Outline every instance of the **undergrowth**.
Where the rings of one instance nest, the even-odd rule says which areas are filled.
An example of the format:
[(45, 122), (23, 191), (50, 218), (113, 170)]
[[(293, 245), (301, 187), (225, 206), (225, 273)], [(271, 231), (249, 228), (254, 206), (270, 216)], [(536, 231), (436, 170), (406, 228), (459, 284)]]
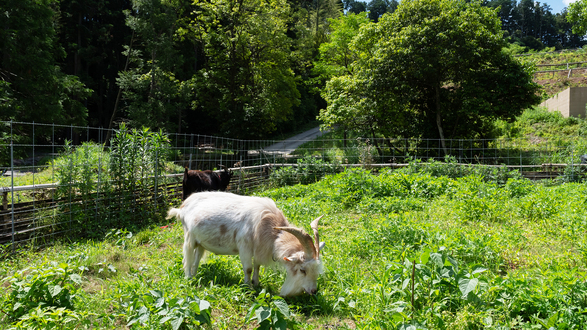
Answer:
[(5, 290), (0, 297), (0, 329), (92, 328), (175, 329), (191, 328), (234, 329), (238, 328), (313, 329), (583, 329), (587, 321), (587, 238), (587, 205), (584, 198), (587, 186), (579, 183), (537, 184), (512, 174), (453, 173), (451, 168), (427, 170), (415, 165), (409, 168), (372, 174), (367, 170), (355, 169), (328, 175), (316, 183), (268, 189), (258, 194), (274, 199), (291, 222), (308, 230), (310, 220), (325, 213), (320, 226), (320, 239), (327, 243), (322, 255), (326, 270), (318, 279), (319, 294), (284, 299), (276, 297), (285, 276), (279, 269), (262, 268), (259, 287), (251, 288), (243, 284), (242, 267), (237, 256), (209, 255), (195, 277), (188, 280), (183, 277), (181, 247), (183, 238), (181, 226), (176, 223), (163, 223), (134, 233), (124, 228), (110, 232), (104, 238), (57, 245), (38, 253), (31, 251), (0, 262), (0, 275)]

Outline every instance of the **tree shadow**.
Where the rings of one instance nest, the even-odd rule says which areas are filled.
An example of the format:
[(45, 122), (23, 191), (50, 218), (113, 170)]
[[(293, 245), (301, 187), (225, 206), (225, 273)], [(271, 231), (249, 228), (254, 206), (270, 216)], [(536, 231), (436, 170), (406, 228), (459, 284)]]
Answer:
[(227, 258), (213, 258), (215, 259), (210, 259), (203, 263), (201, 263), (196, 274), (193, 279), (195, 284), (205, 285), (210, 283), (221, 286), (235, 286), (244, 285), (244, 276), (241, 268), (235, 266), (233, 261)]

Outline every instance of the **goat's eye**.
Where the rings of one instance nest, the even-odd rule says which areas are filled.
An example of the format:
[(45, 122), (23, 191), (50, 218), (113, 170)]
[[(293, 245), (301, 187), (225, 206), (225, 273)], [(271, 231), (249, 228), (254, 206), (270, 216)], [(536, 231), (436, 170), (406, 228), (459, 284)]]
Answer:
[(300, 271), (305, 277), (306, 273), (306, 270), (304, 269), (300, 269)]

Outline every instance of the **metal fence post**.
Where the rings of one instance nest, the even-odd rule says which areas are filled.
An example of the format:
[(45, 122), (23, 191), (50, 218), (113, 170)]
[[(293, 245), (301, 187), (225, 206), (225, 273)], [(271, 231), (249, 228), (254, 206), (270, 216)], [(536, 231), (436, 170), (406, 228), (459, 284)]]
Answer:
[(13, 123), (11, 119), (10, 126), (10, 158), (11, 164), (10, 162), (11, 172), (11, 213), (12, 231), (12, 235), (11, 239), (12, 245), (12, 249), (13, 255), (15, 252), (15, 216), (14, 193), (14, 154), (13, 150), (14, 146), (13, 139)]
[(155, 180), (154, 203), (154, 211), (155, 213), (157, 209), (157, 205), (158, 187), (158, 161), (159, 163), (158, 154), (158, 148), (159, 150), (158, 146), (155, 150)]

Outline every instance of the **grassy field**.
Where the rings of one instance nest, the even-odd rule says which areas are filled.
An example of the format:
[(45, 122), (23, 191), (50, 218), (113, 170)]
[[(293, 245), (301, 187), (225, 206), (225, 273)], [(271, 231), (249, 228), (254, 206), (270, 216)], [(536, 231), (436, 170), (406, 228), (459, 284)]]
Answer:
[(111, 231), (103, 240), (73, 241), (41, 251), (30, 251), (0, 263), (3, 292), (0, 297), (0, 328), (73, 329), (88, 328), (181, 329), (202, 327), (212, 329), (293, 328), (298, 329), (543, 329), (584, 329), (587, 324), (587, 187), (583, 184), (537, 184), (521, 179), (511, 179), (503, 185), (476, 174), (455, 179), (408, 168), (375, 176), (363, 170), (351, 170), (328, 177), (315, 184), (299, 185), (264, 191), (259, 194), (273, 198), (291, 222), (309, 231), (309, 221), (325, 213), (320, 229), (321, 239), (327, 243), (323, 253), (325, 269), (319, 280), (318, 295), (283, 299), (276, 297), (285, 275), (277, 269), (261, 269), (261, 287), (251, 289), (243, 284), (243, 275), (238, 257), (210, 255), (192, 280), (184, 279), (181, 263), (182, 228), (176, 223), (154, 218), (151, 227), (132, 232), (125, 229)]

